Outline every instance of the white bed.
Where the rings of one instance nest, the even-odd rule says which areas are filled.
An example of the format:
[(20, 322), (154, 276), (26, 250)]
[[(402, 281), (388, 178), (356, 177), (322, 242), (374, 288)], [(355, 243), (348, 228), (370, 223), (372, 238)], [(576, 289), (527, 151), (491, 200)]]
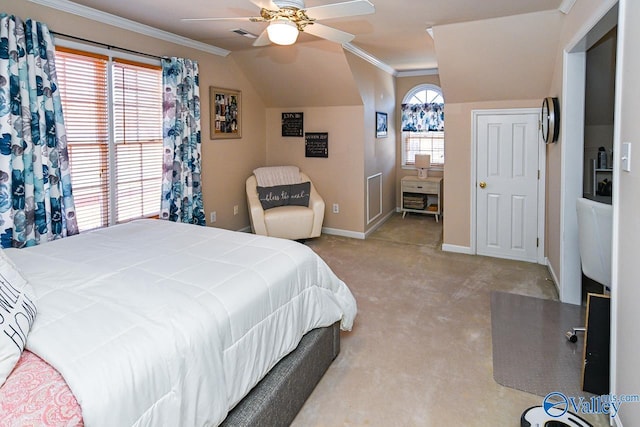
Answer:
[(85, 424), (91, 426), (216, 425), (279, 360), (294, 349), (304, 334), (315, 328), (328, 326), (340, 320), (342, 330), (350, 330), (356, 313), (356, 303), (348, 288), (310, 248), (295, 242), (212, 228), (172, 223), (158, 220), (140, 220), (20, 250), (5, 251), (31, 283), (37, 298), (38, 313), (26, 347), (49, 363), (61, 373), (81, 406)]

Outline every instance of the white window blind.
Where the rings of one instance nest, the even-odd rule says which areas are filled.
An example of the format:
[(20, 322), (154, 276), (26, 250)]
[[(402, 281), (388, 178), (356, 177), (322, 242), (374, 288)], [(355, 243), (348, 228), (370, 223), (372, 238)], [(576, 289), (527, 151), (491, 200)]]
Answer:
[(154, 215), (159, 212), (161, 191), (162, 151), (162, 76), (159, 68), (153, 68), (117, 61), (113, 66), (114, 124), (116, 179), (116, 222), (122, 222), (130, 219)]
[(58, 49), (56, 53), (56, 67), (66, 128), (73, 190), (78, 226), (81, 231), (108, 225), (109, 211), (109, 194), (108, 189), (109, 165), (108, 154), (109, 140), (108, 89), (107, 72), (108, 58), (97, 55), (80, 55), (72, 51)]
[(431, 160), (432, 166), (436, 164), (440, 165), (444, 164), (444, 131), (412, 132), (403, 131), (405, 162), (408, 165), (415, 164), (415, 154), (427, 154), (431, 156)]
[(67, 134), (72, 182), (79, 228), (83, 231), (137, 218), (154, 215), (159, 212), (162, 168), (162, 115), (161, 68), (127, 62), (111, 62), (108, 57), (61, 48), (57, 48), (56, 64)]

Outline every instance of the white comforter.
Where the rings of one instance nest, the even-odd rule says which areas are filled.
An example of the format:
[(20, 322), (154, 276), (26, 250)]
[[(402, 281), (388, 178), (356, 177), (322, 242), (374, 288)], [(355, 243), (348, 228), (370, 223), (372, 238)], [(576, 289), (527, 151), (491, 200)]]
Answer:
[(172, 223), (158, 220), (142, 220), (48, 243), (32, 248), (6, 251), (32, 284), (37, 297), (38, 314), (26, 347), (60, 371), (82, 407), (86, 426), (185, 426), (218, 425), (228, 412), (265, 374), (281, 358), (295, 348), (301, 337), (312, 328), (327, 326), (340, 319), (342, 329), (350, 330), (356, 313), (356, 302), (347, 287), (311, 249), (294, 242), (217, 229)]

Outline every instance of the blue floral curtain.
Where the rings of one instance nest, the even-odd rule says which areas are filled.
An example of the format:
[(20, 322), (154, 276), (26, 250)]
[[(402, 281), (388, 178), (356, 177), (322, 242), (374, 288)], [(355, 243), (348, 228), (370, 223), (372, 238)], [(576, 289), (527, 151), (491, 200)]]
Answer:
[(0, 14), (0, 237), (2, 247), (24, 247), (78, 233), (72, 190), (65, 130), (56, 76), (53, 40), (46, 25), (32, 20), (22, 21), (17, 17)]
[(402, 131), (416, 132), (439, 131), (444, 131), (444, 104), (440, 103), (427, 103), (423, 104), (402, 104), (401, 109), (402, 127)]
[(163, 59), (163, 133), (164, 149), (161, 212), (161, 218), (177, 222), (205, 225), (205, 217), (202, 199), (201, 180), (201, 137), (198, 65), (196, 61), (179, 58)]

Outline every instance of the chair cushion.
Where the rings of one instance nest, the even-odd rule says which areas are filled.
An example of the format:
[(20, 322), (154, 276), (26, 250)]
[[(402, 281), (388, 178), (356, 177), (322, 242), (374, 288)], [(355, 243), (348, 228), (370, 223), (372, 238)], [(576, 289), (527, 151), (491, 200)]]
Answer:
[(264, 212), (264, 218), (267, 230), (267, 234), (271, 236), (277, 236), (282, 238), (297, 239), (308, 237), (311, 233), (313, 225), (314, 214), (313, 209), (301, 206), (290, 206), (282, 206), (274, 209), (270, 209)]

